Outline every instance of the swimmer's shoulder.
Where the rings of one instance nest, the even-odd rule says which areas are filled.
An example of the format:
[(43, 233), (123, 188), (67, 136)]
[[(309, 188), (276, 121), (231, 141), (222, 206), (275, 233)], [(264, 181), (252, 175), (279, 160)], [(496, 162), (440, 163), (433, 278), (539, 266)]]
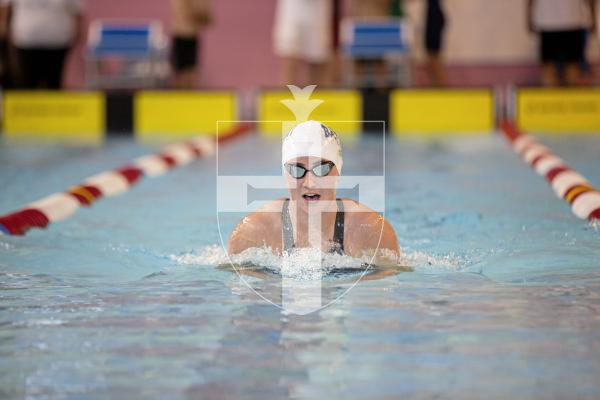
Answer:
[(262, 227), (267, 226), (271, 226), (272, 222), (277, 221), (281, 222), (281, 215), (285, 198), (281, 198), (269, 202), (264, 205), (244, 218), (242, 222), (247, 221), (252, 223), (256, 226)]
[(281, 231), (281, 212), (285, 199), (282, 198), (269, 202), (254, 212), (243, 218), (241, 222), (236, 226), (230, 237), (228, 246), (230, 254), (237, 254), (249, 248), (266, 246), (272, 247), (280, 241)]
[(374, 249), (372, 248), (387, 249), (400, 253), (400, 249), (395, 231), (391, 224), (378, 212), (352, 199), (342, 198), (345, 214), (345, 238), (355, 250)]
[(382, 215), (376, 211), (360, 203), (355, 200), (347, 198), (341, 198), (344, 206), (344, 211), (346, 214), (346, 223), (363, 225), (364, 224), (369, 224), (380, 223), (384, 221), (384, 219)]
[(284, 202), (288, 199), (284, 198), (280, 198), (269, 202), (263, 206), (253, 213), (251, 214), (261, 214), (263, 213), (276, 214), (278, 213), (280, 217), (283, 208)]

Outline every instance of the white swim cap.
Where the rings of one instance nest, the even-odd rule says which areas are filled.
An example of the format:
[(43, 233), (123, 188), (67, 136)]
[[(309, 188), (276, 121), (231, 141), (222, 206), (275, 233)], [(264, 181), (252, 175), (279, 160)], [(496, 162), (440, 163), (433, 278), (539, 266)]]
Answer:
[(282, 165), (298, 157), (316, 157), (331, 161), (335, 164), (339, 173), (341, 174), (343, 163), (341, 142), (336, 133), (331, 129), (320, 122), (311, 120), (297, 125), (292, 129), (284, 140), (282, 148)]

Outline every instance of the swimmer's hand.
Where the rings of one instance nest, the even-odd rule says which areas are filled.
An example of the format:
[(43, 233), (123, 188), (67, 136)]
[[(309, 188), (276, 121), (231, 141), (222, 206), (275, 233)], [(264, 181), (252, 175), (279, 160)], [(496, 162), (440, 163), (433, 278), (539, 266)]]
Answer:
[(413, 272), (413, 268), (409, 266), (405, 266), (397, 264), (393, 265), (390, 264), (386, 265), (376, 265), (372, 264), (369, 266), (367, 265), (368, 269), (367, 273), (363, 276), (361, 280), (376, 280), (384, 278), (389, 276), (393, 276), (403, 272)]
[(255, 270), (263, 268), (261, 265), (256, 264), (249, 261), (244, 261), (240, 263), (225, 263), (217, 265), (217, 268), (221, 269), (230, 270), (246, 271), (247, 270)]

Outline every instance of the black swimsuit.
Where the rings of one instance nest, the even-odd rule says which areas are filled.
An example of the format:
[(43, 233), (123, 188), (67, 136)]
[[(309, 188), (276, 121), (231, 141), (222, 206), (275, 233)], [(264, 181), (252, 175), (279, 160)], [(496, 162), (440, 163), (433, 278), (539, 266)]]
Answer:
[[(332, 251), (333, 253), (344, 254), (344, 209), (342, 200), (337, 199), (338, 211), (337, 211), (334, 229), (333, 240), (334, 245)], [(289, 213), (289, 199), (285, 199), (282, 210), (282, 227), (283, 251), (288, 252), (295, 247), (293, 229)]]

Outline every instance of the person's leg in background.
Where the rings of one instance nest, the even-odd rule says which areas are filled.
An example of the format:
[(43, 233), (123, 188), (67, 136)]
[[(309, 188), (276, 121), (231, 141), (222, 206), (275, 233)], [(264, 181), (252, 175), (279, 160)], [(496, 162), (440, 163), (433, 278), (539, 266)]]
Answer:
[(38, 89), (42, 87), (42, 79), (44, 64), (44, 58), (41, 53), (43, 49), (33, 49), (17, 48), (17, 53), (19, 61), (21, 80), (19, 87), (25, 89)]
[(175, 88), (182, 90), (189, 90), (195, 87), (197, 72), (197, 67), (198, 39), (195, 37), (188, 37), (176, 36), (173, 38), (172, 53), (172, 58), (174, 73), (174, 82)]
[[(577, 86), (581, 84), (581, 74), (580, 63), (584, 56), (585, 46), (585, 31), (581, 29), (576, 30), (560, 31), (545, 31), (541, 32), (542, 81), (544, 85), (549, 87), (564, 86)], [(560, 68), (561, 64), (564, 66), (562, 75)]]
[(576, 62), (567, 64), (565, 70), (565, 84), (568, 86), (579, 86), (581, 83), (581, 73), (580, 64)]
[(444, 87), (448, 85), (445, 67), (441, 55), (443, 40), (443, 35), (445, 24), (445, 17), (439, 0), (427, 0), (426, 21), (425, 46), (427, 54), (427, 66), (430, 79), (431, 85), (437, 87)]
[(0, 2), (0, 85), (3, 88), (12, 87), (12, 80), (10, 74), (10, 56), (9, 52), (10, 44), (10, 23), (11, 5)]
[(303, 6), (304, 4), (302, 0), (278, 0), (276, 7), (275, 17), (272, 35), (273, 51), (275, 55), (279, 57), (280, 62), (279, 69), (279, 84), (283, 86), (290, 85), (303, 86), (299, 79), (301, 59), (301, 47), (306, 44), (301, 43), (301, 21)]
[(555, 87), (559, 86), (561, 81), (559, 71), (556, 64), (552, 63), (542, 63), (542, 84), (547, 87)]
[(427, 51), (427, 58), (428, 70), (432, 85), (432, 86), (437, 87), (443, 87), (447, 86), (447, 78), (444, 64), (439, 53), (434, 51)]
[(331, 80), (330, 67), (329, 63), (323, 62), (321, 63), (308, 63), (308, 81), (310, 85), (314, 84), (322, 87), (326, 87), (331, 86)]
[(546, 31), (541, 31), (539, 34), (541, 71), (541, 76), (542, 84), (547, 87), (554, 87), (559, 86), (561, 81), (560, 76), (560, 72), (557, 64), (560, 62), (559, 45), (560, 36), (558, 32)]
[(16, 88), (23, 87), (23, 75), (22, 68), (20, 64), (19, 50), (15, 46), (13, 43), (9, 43), (7, 51), (7, 77), (8, 83), (6, 88)]
[(342, 0), (333, 0), (332, 9), (332, 16), (331, 20), (332, 28), (332, 54), (328, 71), (329, 76), (328, 80), (332, 86), (339, 86), (341, 83), (341, 73), (343, 58), (340, 49), (340, 24), (342, 16)]
[(583, 30), (583, 44), (584, 48), (583, 52), (583, 56), (579, 63), (579, 67), (581, 72), (581, 85), (591, 85), (593, 80), (593, 69), (591, 64), (587, 56), (586, 51), (589, 40), (589, 33), (587, 30)]
[(583, 73), (582, 68), (582, 61), (585, 60), (586, 42), (586, 29), (580, 29), (567, 32), (565, 32), (565, 41), (563, 49), (566, 62), (565, 73), (565, 83), (569, 86), (578, 86), (582, 84), (582, 77)]
[(332, 82), (331, 68), (334, 61), (335, 51), (334, 47), (333, 22), (334, 13), (333, 2), (327, 0), (305, 1), (303, 25), (307, 32), (302, 36), (303, 44), (300, 48), (303, 60), (306, 62), (308, 70), (308, 85), (314, 84), (323, 87), (331, 86)]
[(306, 65), (308, 85), (330, 86), (331, 80), (330, 62), (332, 57), (332, 22), (333, 6), (330, 0), (278, 0), (273, 35), (274, 53), (280, 57), (280, 84), (289, 85), (305, 86), (300, 77), (301, 73), (300, 67)]
[(53, 90), (58, 90), (62, 88), (62, 79), (66, 56), (67, 56), (67, 48), (61, 48), (59, 49), (46, 49), (41, 51), (41, 57), (43, 57), (44, 61), (43, 65), (45, 66), (41, 71), (41, 83), (45, 88)]
[(299, 77), (300, 73), (300, 66), (301, 62), (298, 58), (292, 57), (280, 57), (280, 69), (279, 80), (280, 84), (284, 86), (289, 85), (303, 86), (300, 81)]

